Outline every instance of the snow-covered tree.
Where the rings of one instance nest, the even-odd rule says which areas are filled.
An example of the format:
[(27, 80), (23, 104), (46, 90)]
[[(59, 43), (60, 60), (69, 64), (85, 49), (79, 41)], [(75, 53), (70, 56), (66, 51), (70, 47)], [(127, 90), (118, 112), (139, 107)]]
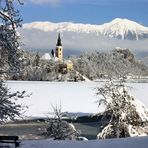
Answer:
[(99, 105), (105, 104), (105, 110), (103, 114), (104, 120), (101, 131), (97, 134), (98, 139), (114, 138), (117, 137), (117, 138), (122, 137), (136, 136), (143, 135), (147, 135), (148, 133), (148, 110), (138, 101), (128, 93), (127, 89), (123, 83), (113, 83), (112, 81), (108, 81), (103, 87), (99, 88), (97, 88), (97, 95), (101, 96), (101, 99), (98, 100)]
[(11, 93), (8, 89), (4, 83), (0, 82), (0, 124), (8, 122), (6, 121), (9, 120), (14, 120), (16, 116), (17, 117), (21, 117), (21, 111), (23, 111), (23, 109), (24, 109), (22, 105), (21, 105), (16, 102), (18, 98), (24, 98), (25, 92), (26, 91), (21, 92), (17, 92)]
[(40, 57), (38, 51), (35, 56), (34, 62), (35, 64), (35, 66), (39, 66), (40, 61)]
[(65, 140), (67, 139), (72, 140), (77, 138), (79, 134), (79, 133), (76, 129), (72, 123), (68, 123), (68, 122), (63, 120), (63, 114), (61, 110), (61, 107), (56, 107), (58, 106), (54, 107), (53, 106), (53, 111), (54, 117), (52, 118), (50, 118), (46, 121), (47, 125), (46, 132), (45, 130), (44, 135), (48, 136), (49, 137), (54, 139), (55, 140)]
[(2, 77), (2, 74), (5, 73), (5, 67), (3, 67), (4, 63), (5, 63), (10, 67), (10, 71), (14, 73), (18, 73), (19, 71), (19, 53), (18, 51), (19, 49), (18, 34), (16, 30), (17, 27), (20, 26), (20, 20), (18, 12), (14, 8), (14, 0), (0, 0), (0, 58), (1, 56), (0, 61), (0, 86), (0, 124), (5, 123), (8, 119), (13, 120), (16, 116), (20, 116), (21, 114), (21, 110), (23, 109), (22, 105), (16, 103), (16, 100), (19, 98), (23, 98), (24, 96), (25, 91), (21, 92), (10, 93), (8, 88), (5, 85), (1, 77)]
[[(20, 56), (19, 49), (20, 45), (19, 40), (19, 35), (16, 29), (17, 29), (17, 27), (21, 26), (21, 21), (18, 10), (17, 11), (14, 7), (14, 0), (0, 0), (0, 51), (1, 57), (3, 57), (0, 62), (4, 62), (8, 63), (10, 72), (13, 73), (19, 73), (20, 69)], [(18, 0), (19, 4), (21, 2)]]

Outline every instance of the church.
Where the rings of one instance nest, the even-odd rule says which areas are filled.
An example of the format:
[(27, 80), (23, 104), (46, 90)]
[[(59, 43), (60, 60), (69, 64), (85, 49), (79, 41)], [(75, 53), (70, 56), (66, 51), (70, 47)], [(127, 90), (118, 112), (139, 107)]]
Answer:
[(64, 57), (63, 54), (63, 50), (61, 38), (60, 33), (58, 35), (56, 47), (54, 52), (53, 49), (51, 52), (52, 56), (56, 58), (59, 63), (59, 69), (62, 73), (65, 72), (63, 73), (73, 70), (73, 64), (71, 60), (66, 60), (62, 57)]
[(63, 49), (61, 41), (60, 33), (59, 32), (58, 37), (55, 51), (55, 56), (60, 60), (58, 61), (63, 61)]

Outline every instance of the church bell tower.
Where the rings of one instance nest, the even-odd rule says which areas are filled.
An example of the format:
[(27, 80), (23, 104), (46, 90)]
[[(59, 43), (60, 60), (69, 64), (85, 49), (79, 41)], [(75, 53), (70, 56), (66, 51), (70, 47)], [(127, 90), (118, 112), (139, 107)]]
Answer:
[(63, 59), (63, 48), (61, 42), (60, 34), (59, 32), (56, 46), (55, 53), (56, 57), (60, 60), (58, 61), (62, 61)]

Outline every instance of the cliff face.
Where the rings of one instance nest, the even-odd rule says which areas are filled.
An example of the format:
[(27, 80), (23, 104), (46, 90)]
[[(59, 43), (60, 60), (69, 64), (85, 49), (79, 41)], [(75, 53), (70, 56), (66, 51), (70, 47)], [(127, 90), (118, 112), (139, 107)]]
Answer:
[(125, 59), (126, 59), (131, 62), (135, 61), (134, 60), (134, 54), (132, 53), (131, 52), (129, 49), (124, 49), (118, 48), (116, 49), (115, 47), (114, 52), (120, 53), (118, 54), (122, 54), (120, 55)]

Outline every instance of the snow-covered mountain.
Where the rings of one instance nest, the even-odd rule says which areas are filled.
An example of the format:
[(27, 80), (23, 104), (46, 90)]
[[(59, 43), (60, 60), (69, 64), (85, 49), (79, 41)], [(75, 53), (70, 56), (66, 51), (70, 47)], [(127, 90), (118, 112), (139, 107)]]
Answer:
[(122, 39), (136, 40), (148, 38), (148, 27), (145, 27), (135, 22), (131, 21), (127, 19), (122, 19), (116, 18), (118, 19), (114, 19), (112, 22), (104, 24), (103, 26), (102, 24), (102, 30), (101, 34), (108, 37)]
[(145, 27), (133, 21), (126, 19), (117, 18), (108, 23), (106, 23), (102, 25), (98, 25), (84, 24), (68, 22), (55, 23), (49, 22), (34, 22), (26, 24), (23, 25), (23, 29), (31, 30), (33, 29), (42, 31), (47, 32), (68, 32), (79, 33), (90, 34), (94, 34), (98, 36), (101, 36), (111, 38), (115, 38), (125, 40), (138, 40), (147, 39), (148, 37), (148, 27)]

